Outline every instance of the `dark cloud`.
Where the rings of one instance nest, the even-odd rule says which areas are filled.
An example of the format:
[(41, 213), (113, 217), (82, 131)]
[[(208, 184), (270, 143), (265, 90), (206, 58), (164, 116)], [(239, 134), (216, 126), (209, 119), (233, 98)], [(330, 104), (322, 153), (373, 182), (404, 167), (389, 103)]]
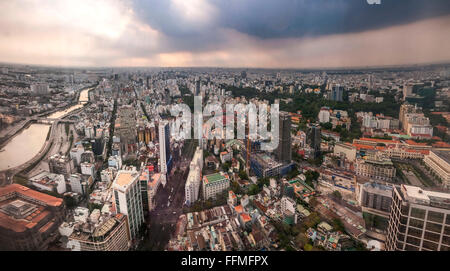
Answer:
[(179, 15), (173, 12), (170, 1), (150, 0), (134, 0), (135, 10), (142, 19), (154, 28), (174, 38), (180, 38), (191, 47), (193, 47), (218, 40), (214, 29), (221, 28), (230, 28), (249, 35), (264, 39), (277, 38), (306, 37), (358, 32), (414, 22), (420, 20), (450, 14), (450, 0), (381, 0), (381, 5), (369, 5), (366, 0), (208, 0), (219, 12), (213, 23), (200, 26), (187, 23), (180, 19)]
[(446, 0), (381, 0), (381, 5), (369, 5), (366, 0), (286, 0), (282, 1), (260, 0), (249, 0), (245, 1), (233, 0), (227, 1), (213, 0), (221, 12), (221, 24), (247, 34), (261, 38), (282, 38), (312, 36), (316, 36), (334, 34), (351, 33), (383, 28), (395, 25), (410, 23), (419, 20), (450, 14), (450, 1)]

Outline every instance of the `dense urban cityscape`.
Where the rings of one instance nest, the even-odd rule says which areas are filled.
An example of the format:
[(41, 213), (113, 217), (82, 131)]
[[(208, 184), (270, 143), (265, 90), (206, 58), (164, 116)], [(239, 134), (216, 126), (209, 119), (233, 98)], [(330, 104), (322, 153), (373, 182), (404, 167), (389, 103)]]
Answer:
[[(5, 64), (2, 68), (0, 101), (2, 135), (1, 168), (1, 244), (3, 249), (22, 250), (227, 250), (449, 250), (450, 161), (449, 103), (450, 91), (449, 65), (348, 70), (309, 71), (210, 68), (118, 69), (59, 69)], [(279, 105), (279, 145), (274, 151), (261, 151), (262, 138), (254, 134), (241, 139), (208, 138), (204, 132), (202, 139), (183, 139), (174, 128), (180, 116), (170, 114), (172, 104), (185, 104), (193, 108), (194, 96), (202, 97), (203, 103)], [(234, 110), (234, 117), (222, 116), (223, 127), (209, 127), (206, 120), (202, 128), (219, 136), (232, 123), (233, 131), (239, 124)]]
[(172, 1), (109, 0), (91, 1), (19, 1), (0, 2), (4, 14), (0, 20), (0, 209), (0, 251), (253, 251), (450, 251), (450, 245), (450, 8), (447, 1), (411, 1), (409, 6), (390, 0), (374, 1), (359, 0), (313, 1), (214, 1), (210, 0)]

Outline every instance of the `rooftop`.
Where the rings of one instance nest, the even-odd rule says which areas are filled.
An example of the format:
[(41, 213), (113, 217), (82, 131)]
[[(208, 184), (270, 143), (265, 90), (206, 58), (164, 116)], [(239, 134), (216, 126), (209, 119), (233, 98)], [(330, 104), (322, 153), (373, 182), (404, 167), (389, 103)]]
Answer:
[(39, 222), (53, 214), (47, 207), (52, 207), (61, 206), (63, 200), (31, 189), (17, 184), (12, 184), (7, 186), (0, 188), (0, 198), (2, 199), (0, 202), (0, 227), (6, 229), (19, 233), (24, 232), (37, 226), (41, 228), (41, 232), (49, 229), (46, 227), (42, 228), (43, 224), (39, 226)]
[(63, 201), (61, 198), (57, 198), (40, 192), (36, 191), (24, 186), (17, 184), (13, 184), (3, 187), (0, 188), (0, 197), (10, 193), (15, 193), (23, 195), (37, 200), (40, 201), (45, 204), (51, 206), (59, 206), (61, 205)]
[(138, 172), (132, 171), (126, 171), (122, 170), (120, 171), (119, 171), (114, 181), (114, 185), (117, 187), (123, 188), (126, 189), (129, 185), (133, 183), (137, 176), (138, 177), (139, 176)]
[(440, 208), (450, 209), (450, 193), (446, 193), (431, 191), (424, 190), (419, 187), (406, 185), (402, 185), (402, 190), (407, 200), (411, 201), (417, 204), (428, 205)]
[(436, 155), (442, 159), (447, 163), (450, 164), (450, 150), (432, 150), (432, 152), (436, 154)]
[(214, 183), (220, 181), (224, 179), (227, 179), (227, 176), (223, 175), (219, 173), (216, 173), (212, 174), (204, 176), (204, 180), (205, 184)]

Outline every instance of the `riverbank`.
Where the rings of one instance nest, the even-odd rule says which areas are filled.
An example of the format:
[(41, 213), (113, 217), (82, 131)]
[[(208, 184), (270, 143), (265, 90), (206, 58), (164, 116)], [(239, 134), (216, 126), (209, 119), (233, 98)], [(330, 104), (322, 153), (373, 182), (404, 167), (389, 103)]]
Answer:
[[(66, 109), (57, 111), (53, 113), (43, 113), (42, 116), (50, 114), (60, 114), (56, 120), (48, 119), (49, 124), (51, 124), (48, 131), (33, 131), (40, 125), (49, 126), (45, 124), (35, 124), (31, 125), (33, 121), (37, 122), (38, 121), (31, 118), (28, 122), (23, 124), (23, 127), (15, 132), (15, 135), (4, 141), (4, 147), (0, 153), (2, 163), (7, 160), (10, 164), (3, 164), (0, 166), (7, 166), (6, 168), (0, 167), (0, 175), (4, 175), (7, 180), (2, 182), (2, 184), (7, 184), (11, 182), (16, 174), (20, 174), (24, 171), (30, 171), (44, 159), (54, 142), (55, 135), (58, 125), (62, 121), (61, 119), (69, 116), (82, 110), (86, 104), (89, 104), (89, 94), (91, 90), (95, 89), (95, 85), (84, 88), (78, 95), (79, 102), (74, 105), (68, 105)], [(21, 138), (17, 138), (17, 136), (21, 136), (20, 131), (25, 133)], [(31, 158), (28, 156), (22, 156), (27, 153), (31, 153)], [(30, 149), (35, 149), (39, 146), (39, 150), (30, 151)], [(15, 145), (11, 147), (9, 147), (14, 141)], [(25, 124), (29, 125), (24, 131)], [(37, 142), (35, 138), (39, 138), (39, 142)], [(15, 163), (10, 163), (13, 161), (18, 161)], [(40, 138), (43, 134), (44, 139)], [(43, 122), (46, 120), (44, 117)]]
[[(94, 84), (94, 85), (86, 87), (77, 92), (77, 96), (72, 103), (60, 108), (55, 108), (46, 112), (40, 113), (30, 116), (16, 124), (11, 127), (6, 128), (6, 130), (12, 130), (7, 132), (2, 137), (0, 134), (0, 151), (2, 151), (5, 146), (17, 135), (22, 131), (30, 127), (30, 125), (37, 122), (37, 118), (41, 118), (48, 117), (59, 112), (63, 112), (73, 107), (73, 109), (68, 111), (64, 114), (58, 118), (64, 118), (70, 113), (78, 109), (82, 108), (85, 104), (89, 102), (89, 92), (95, 88), (98, 84)], [(87, 89), (86, 97), (81, 97), (81, 93)], [(82, 107), (74, 108), (79, 105)]]

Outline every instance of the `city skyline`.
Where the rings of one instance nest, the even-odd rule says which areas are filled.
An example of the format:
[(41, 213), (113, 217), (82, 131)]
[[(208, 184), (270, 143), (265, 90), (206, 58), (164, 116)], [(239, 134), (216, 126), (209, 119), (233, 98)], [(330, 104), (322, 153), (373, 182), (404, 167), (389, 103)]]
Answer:
[[(165, 266), (222, 268), (235, 267), (280, 266), (270, 252), (295, 251), (299, 254), (309, 251), (450, 251), (450, 34), (450, 0), (95, 0), (17, 0), (0, 2), (0, 160), (0, 251), (177, 251), (192, 252), (227, 251), (229, 255), (217, 257), (155, 257)], [(236, 251), (263, 252), (269, 255), (233, 255)], [(282, 262), (294, 262), (291, 253), (282, 253)]]
[(129, 1), (104, 0), (93, 2), (59, 1), (55, 4), (47, 1), (29, 1), (5, 2), (0, 4), (5, 13), (0, 20), (2, 40), (0, 62), (52, 66), (81, 67), (184, 67), (311, 68), (338, 68), (439, 63), (450, 61), (450, 53), (444, 45), (450, 43), (446, 30), (450, 24), (450, 10), (444, 1), (427, 1), (426, 5), (420, 1), (382, 1), (381, 5), (369, 5), (365, 0), (341, 1), (284, 1), (276, 4), (265, 2), (257, 5), (256, 1), (238, 2), (232, 1), (227, 5), (219, 1), (196, 0), (188, 2), (178, 1)]

